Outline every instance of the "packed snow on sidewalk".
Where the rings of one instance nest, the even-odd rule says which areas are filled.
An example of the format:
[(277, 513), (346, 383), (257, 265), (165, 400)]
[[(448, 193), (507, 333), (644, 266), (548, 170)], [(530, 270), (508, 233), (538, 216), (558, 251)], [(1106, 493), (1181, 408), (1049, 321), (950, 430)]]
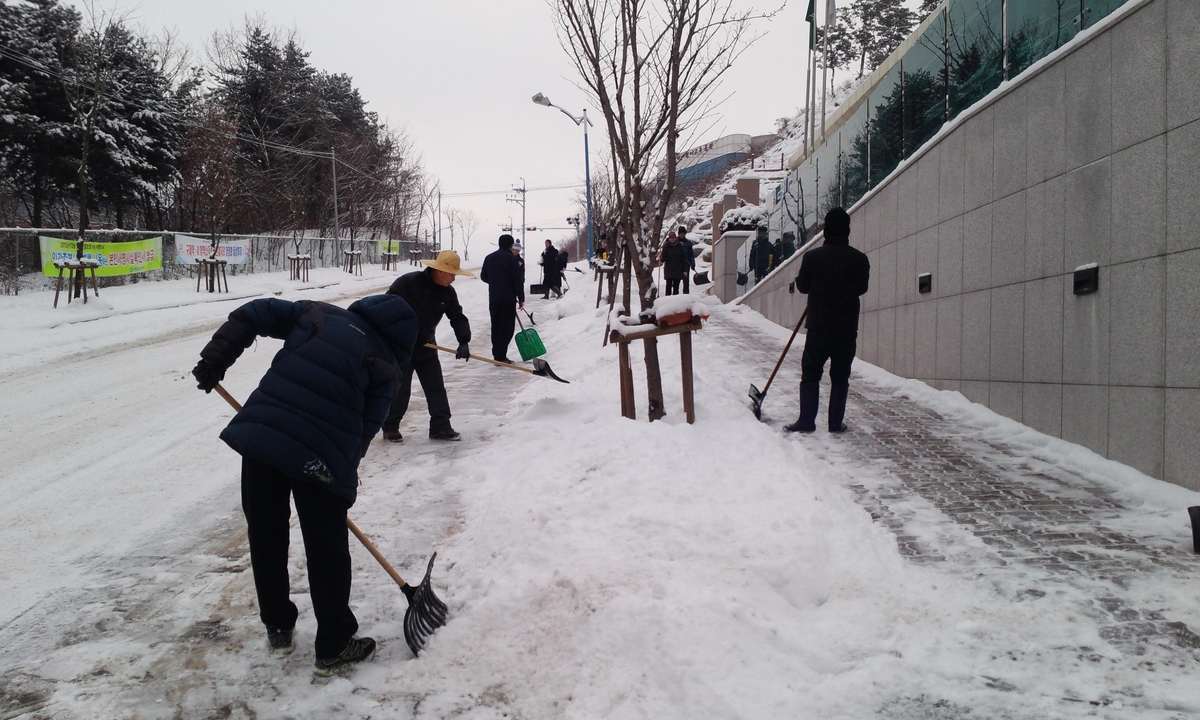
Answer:
[[(582, 277), (563, 300), (529, 302), (553, 369), (569, 386), (477, 362), (442, 362), (462, 443), (438, 444), (425, 439), (425, 405), (414, 399), (401, 446), (375, 442), (363, 463), (360, 496), (350, 514), (410, 581), (419, 580), (429, 553), (438, 552), (433, 584), (450, 608), (450, 621), (415, 659), (402, 640), (403, 595), (360, 546), (355, 548), (352, 602), (363, 633), (380, 641), (379, 657), (347, 677), (316, 681), (312, 674), (313, 621), (298, 527), (293, 526), (293, 598), (302, 609), (293, 656), (269, 657), (257, 613), (238, 501), (238, 461), (215, 437), (231, 414), (216, 397), (197, 393), (186, 372), (232, 302), (176, 309), (152, 323), (117, 313), (51, 329), (45, 320), (15, 320), (16, 304), (0, 297), (3, 324), (27, 324), (25, 343), (5, 357), (4, 377), (26, 400), (3, 400), (5, 435), (38, 447), (39, 432), (70, 421), (87, 386), (83, 373), (145, 364), (140, 401), (124, 403), (38, 454), (24, 453), (2, 473), (10, 507), (0, 517), (4, 585), (34, 589), (0, 599), (0, 635), (7, 651), (0, 667), (0, 706), (54, 718), (553, 718), (819, 718), (910, 717), (905, 705), (927, 695), (974, 708), (974, 717), (1086, 717), (1098, 708), (1062, 700), (1093, 697), (1126, 681), (1109, 666), (1049, 654), (1042, 662), (1015, 664), (1007, 649), (1037, 658), (1039, 648), (1105, 646), (1061, 604), (1053, 610), (1000, 600), (1013, 591), (950, 576), (902, 560), (894, 537), (857, 504), (847, 486), (873, 470), (831, 462), (829, 436), (791, 437), (752, 416), (745, 397), (747, 383), (763, 381), (771, 363), (745, 354), (734, 338), (753, 331), (777, 354), (788, 334), (749, 311), (704, 303), (709, 325), (695, 336), (697, 421), (683, 422), (678, 345), (670, 336), (660, 343), (668, 417), (651, 425), (645, 421), (645, 389), (638, 375), (638, 421), (620, 418), (615, 347), (601, 347), (607, 308), (593, 309), (594, 288)], [(1162, 667), (1158, 685), (1138, 689), (1151, 712), (1117, 717), (1171, 717), (1172, 712), (1200, 713), (1193, 668)], [(466, 278), (455, 285), (474, 329), (473, 351), (488, 355), (487, 286)], [(231, 370), (226, 384), (240, 397), (251, 390), (279, 343), (264, 339)], [(302, 297), (280, 277), (232, 284), (236, 294)], [(995, 426), (993, 416), (945, 393), (929, 400)], [(95, 335), (124, 337), (85, 363), (72, 354)], [(794, 412), (794, 387), (775, 385), (770, 402), (778, 416)], [(107, 439), (126, 452), (96, 468), (87, 459)], [(917, 396), (913, 386), (862, 364), (873, 380)], [(1147, 503), (1178, 501), (1162, 484), (1146, 480)], [(118, 308), (131, 288), (105, 291), (102, 301)], [(355, 290), (343, 282), (318, 296), (329, 300)], [(188, 328), (164, 339), (170, 324)]]

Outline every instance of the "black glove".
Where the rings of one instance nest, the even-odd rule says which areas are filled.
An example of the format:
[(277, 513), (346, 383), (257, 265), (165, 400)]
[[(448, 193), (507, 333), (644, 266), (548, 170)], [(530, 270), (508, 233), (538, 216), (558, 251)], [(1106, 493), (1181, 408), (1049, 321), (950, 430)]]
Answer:
[(225, 370), (217, 367), (202, 358), (191, 372), (198, 382), (197, 387), (209, 394), (224, 377)]
[(460, 343), (455, 354), (455, 359), (460, 359), (468, 362), (470, 356), (469, 347), (467, 343)]

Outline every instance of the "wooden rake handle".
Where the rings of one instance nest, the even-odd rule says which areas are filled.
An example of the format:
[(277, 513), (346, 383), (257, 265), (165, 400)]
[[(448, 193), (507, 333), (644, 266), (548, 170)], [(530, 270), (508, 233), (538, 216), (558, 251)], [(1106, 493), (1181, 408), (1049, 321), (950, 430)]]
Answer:
[(407, 584), (393, 567), (375, 546), (361, 531), (348, 516), (346, 522), (349, 529), (368, 551), (379, 563), (394, 581), (403, 589)]
[[(536, 372), (532, 369), (513, 364), (501, 362), (474, 354), (470, 354), (469, 357), (483, 362), (507, 368), (509, 368), (533, 374)], [(426, 342), (425, 347), (441, 351), (452, 354), (456, 354), (456, 351), (449, 348)]]
[[(398, 585), (402, 588), (408, 585), (399, 574), (374, 545), (347, 516), (346, 523), (349, 529)], [(223, 398), (238, 412), (242, 411), (242, 406), (219, 382), (214, 389)]]
[(796, 335), (806, 319), (807, 311), (807, 306), (802, 314), (774, 368), (767, 382), (762, 391), (763, 396), (767, 393), (783, 361), (788, 353)]

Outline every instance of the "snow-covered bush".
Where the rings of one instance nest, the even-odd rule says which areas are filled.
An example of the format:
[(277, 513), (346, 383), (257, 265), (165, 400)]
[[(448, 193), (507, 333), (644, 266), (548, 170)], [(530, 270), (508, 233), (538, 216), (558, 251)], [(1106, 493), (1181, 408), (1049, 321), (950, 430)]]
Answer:
[(767, 222), (767, 210), (765, 206), (745, 205), (725, 213), (722, 217), (719, 228), (722, 233), (733, 230), (755, 230), (760, 224), (765, 226)]

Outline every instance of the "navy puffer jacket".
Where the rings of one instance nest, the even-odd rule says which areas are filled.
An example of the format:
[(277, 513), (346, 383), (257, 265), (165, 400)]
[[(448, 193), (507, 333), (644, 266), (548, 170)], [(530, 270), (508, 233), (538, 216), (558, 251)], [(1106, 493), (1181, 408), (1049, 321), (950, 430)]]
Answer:
[(236, 309), (200, 354), (208, 364), (226, 370), (259, 335), (285, 340), (259, 385), (219, 437), (239, 453), (257, 459), (292, 477), (308, 480), (354, 502), (358, 484), (357, 465), (390, 409), (398, 373), (398, 365), (408, 361), (417, 337), (418, 319), (404, 299), (389, 294), (363, 298), (346, 309), (313, 301), (255, 300)]

